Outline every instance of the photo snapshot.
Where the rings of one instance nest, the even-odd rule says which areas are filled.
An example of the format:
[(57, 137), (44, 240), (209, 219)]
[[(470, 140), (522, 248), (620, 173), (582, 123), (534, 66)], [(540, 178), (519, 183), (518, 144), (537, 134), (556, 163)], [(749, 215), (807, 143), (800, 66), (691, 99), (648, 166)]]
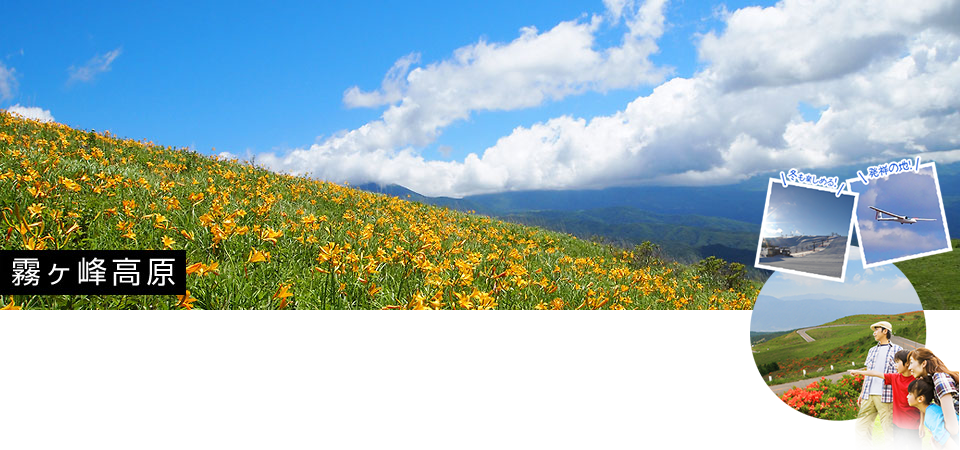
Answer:
[[(958, 372), (950, 370), (950, 362), (937, 356), (956, 350), (955, 339), (939, 340), (928, 345), (928, 315), (939, 316), (944, 296), (955, 294), (954, 271), (924, 270), (953, 261), (952, 250), (935, 163), (921, 164), (919, 158), (869, 167), (846, 180), (808, 175), (796, 169), (781, 172), (781, 179), (770, 179), (756, 266), (776, 271), (765, 282), (754, 305), (750, 326), (751, 352), (761, 379), (784, 405), (801, 414), (825, 421), (844, 423), (847, 436), (860, 448), (956, 448), (958, 424)], [(842, 269), (833, 269), (834, 276), (825, 276), (819, 265), (796, 261), (814, 253), (799, 245), (812, 239), (801, 231), (812, 227), (814, 223), (856, 228), (858, 240), (843, 240)], [(848, 203), (837, 206), (844, 193), (850, 195)], [(829, 254), (829, 245), (821, 244), (822, 254)], [(927, 229), (909, 226), (926, 223)], [(903, 270), (892, 262), (904, 262)]]
[(861, 255), (865, 267), (871, 267), (923, 257), (951, 251), (952, 247), (935, 163), (920, 164), (919, 159), (913, 160), (908, 159), (879, 166), (871, 166), (864, 172), (858, 170), (858, 177), (846, 180), (848, 189), (859, 194), (861, 201), (856, 211), (856, 227), (859, 238)]
[(812, 277), (844, 282), (846, 265), (854, 223), (853, 214), (858, 202), (858, 193), (838, 192), (839, 184), (836, 177), (829, 179), (804, 174), (792, 169), (789, 175), (784, 175), (782, 179), (770, 179), (767, 194), (759, 243), (757, 249), (755, 267), (805, 275)]

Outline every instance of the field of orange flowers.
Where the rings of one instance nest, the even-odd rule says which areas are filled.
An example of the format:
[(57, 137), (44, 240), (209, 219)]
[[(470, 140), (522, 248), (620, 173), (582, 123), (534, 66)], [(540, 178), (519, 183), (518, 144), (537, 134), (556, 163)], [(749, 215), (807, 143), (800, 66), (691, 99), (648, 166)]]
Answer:
[(0, 217), (3, 234), (1, 250), (86, 249), (181, 249), (187, 252), (186, 296), (2, 296), (0, 307), (34, 309), (640, 309), (751, 309), (760, 285), (750, 280), (731, 288), (693, 266), (656, 262), (642, 264), (632, 252), (576, 239), (568, 235), (498, 221), (491, 218), (434, 207), (312, 179), (278, 174), (249, 164), (208, 157), (189, 151), (74, 129), (55, 123), (39, 123), (0, 111)]

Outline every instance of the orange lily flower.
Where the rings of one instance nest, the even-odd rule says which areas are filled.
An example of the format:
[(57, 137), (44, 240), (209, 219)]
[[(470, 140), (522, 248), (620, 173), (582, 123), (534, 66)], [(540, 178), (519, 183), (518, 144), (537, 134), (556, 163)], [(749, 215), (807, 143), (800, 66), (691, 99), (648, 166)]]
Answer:
[(10, 302), (6, 305), (1, 308), (0, 309), (1, 310), (19, 310), (23, 309), (19, 306), (16, 306), (16, 305), (12, 296), (10, 298)]
[(200, 262), (197, 262), (186, 267), (186, 274), (191, 274), (196, 272), (201, 269), (204, 265)]
[(179, 302), (177, 306), (186, 309), (193, 309), (193, 304), (197, 299), (192, 297), (190, 291), (186, 289), (185, 295), (177, 295)]
[(278, 288), (277, 292), (273, 295), (273, 299), (274, 298), (280, 299), (280, 304), (279, 309), (284, 309), (287, 305), (287, 298), (293, 296), (293, 293), (289, 292), (289, 288), (292, 287), (292, 283), (288, 284), (281, 283)]
[(261, 252), (257, 250), (252, 248), (247, 263), (262, 262), (268, 262), (270, 258), (270, 252)]

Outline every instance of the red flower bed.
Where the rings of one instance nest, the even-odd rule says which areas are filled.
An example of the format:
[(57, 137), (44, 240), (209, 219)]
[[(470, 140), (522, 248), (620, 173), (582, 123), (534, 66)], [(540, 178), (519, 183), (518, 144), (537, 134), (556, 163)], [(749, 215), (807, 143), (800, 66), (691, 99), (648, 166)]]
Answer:
[(845, 375), (839, 380), (835, 382), (824, 377), (804, 388), (792, 388), (780, 397), (786, 404), (796, 410), (813, 417), (830, 420), (847, 420), (856, 418), (858, 410), (857, 401), (863, 382), (863, 376)]

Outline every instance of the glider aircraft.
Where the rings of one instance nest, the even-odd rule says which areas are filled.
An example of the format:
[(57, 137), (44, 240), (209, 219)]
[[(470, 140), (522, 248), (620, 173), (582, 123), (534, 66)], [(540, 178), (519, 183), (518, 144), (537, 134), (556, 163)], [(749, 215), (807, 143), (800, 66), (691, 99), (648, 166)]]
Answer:
[[(901, 224), (913, 224), (919, 221), (934, 221), (937, 219), (916, 218), (894, 214), (880, 209), (873, 206), (868, 207), (876, 211), (876, 221), (895, 221)], [(883, 217), (885, 215), (892, 217), (887, 218)]]

